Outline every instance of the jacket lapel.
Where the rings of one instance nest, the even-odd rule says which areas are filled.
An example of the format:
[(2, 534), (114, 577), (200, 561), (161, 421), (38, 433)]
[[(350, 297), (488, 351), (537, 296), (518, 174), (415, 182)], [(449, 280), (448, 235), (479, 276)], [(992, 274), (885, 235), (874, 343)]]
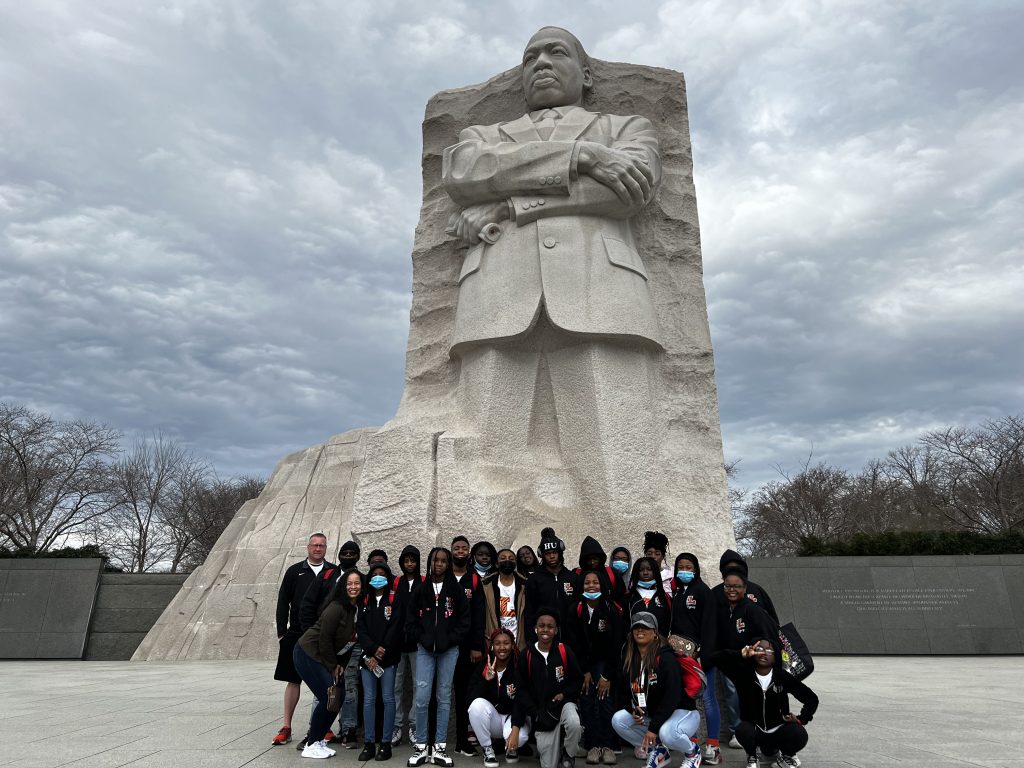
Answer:
[(597, 119), (598, 114), (577, 107), (569, 110), (557, 123), (549, 139), (551, 141), (574, 141)]
[(537, 131), (529, 114), (524, 114), (523, 116), (514, 121), (505, 124), (500, 127), (500, 131), (506, 135), (511, 141), (519, 143), (533, 141), (540, 141), (541, 137)]

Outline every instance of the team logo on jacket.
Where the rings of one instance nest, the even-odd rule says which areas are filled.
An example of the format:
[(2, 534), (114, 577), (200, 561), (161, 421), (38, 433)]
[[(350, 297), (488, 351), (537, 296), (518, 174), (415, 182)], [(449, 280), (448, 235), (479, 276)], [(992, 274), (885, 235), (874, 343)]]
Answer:
[(444, 618), (447, 619), (453, 615), (454, 611), (454, 602), (452, 597), (449, 596), (445, 598), (445, 603)]
[(467, 600), (471, 600), (473, 595), (473, 591), (471, 587), (470, 588), (466, 588), (464, 589)]
[(648, 676), (648, 686), (656, 685), (658, 680), (657, 672), (651, 671)]
[(565, 676), (564, 667), (560, 665), (555, 667), (555, 677), (556, 681), (560, 683), (564, 681)]
[(384, 619), (390, 621), (392, 614), (392, 608), (391, 604), (384, 607)]
[(689, 609), (695, 609), (697, 605), (696, 597), (692, 595), (688, 595), (686, 598), (686, 607)]
[(605, 619), (599, 619), (597, 629), (600, 632), (605, 632), (607, 629), (607, 623)]
[(745, 631), (745, 623), (742, 618), (736, 618), (736, 632), (741, 633)]
[(574, 594), (573, 585), (569, 582), (563, 582), (563, 589), (566, 595), (571, 596)]
[(507, 698), (514, 699), (516, 695), (517, 690), (515, 684), (511, 683), (505, 686), (506, 694)]
[(759, 602), (758, 601), (757, 597), (749, 593), (747, 593), (747, 599), (755, 603), (755, 604)]

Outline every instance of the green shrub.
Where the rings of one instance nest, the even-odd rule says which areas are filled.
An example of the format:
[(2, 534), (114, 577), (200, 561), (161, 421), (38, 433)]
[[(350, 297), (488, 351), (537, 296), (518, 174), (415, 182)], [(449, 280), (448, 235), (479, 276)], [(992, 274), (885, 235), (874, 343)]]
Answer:
[(825, 542), (815, 537), (801, 538), (797, 556), (891, 556), (1024, 554), (1024, 532), (1018, 531), (996, 534), (986, 534), (963, 531), (889, 531), (876, 534), (857, 534), (847, 540), (836, 542)]

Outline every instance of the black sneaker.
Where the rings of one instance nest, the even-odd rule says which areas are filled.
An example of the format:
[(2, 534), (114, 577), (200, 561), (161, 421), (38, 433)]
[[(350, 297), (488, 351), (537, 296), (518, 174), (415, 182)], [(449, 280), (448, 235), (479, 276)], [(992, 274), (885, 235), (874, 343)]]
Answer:
[(376, 745), (372, 742), (366, 742), (363, 748), (356, 759), (361, 762), (365, 762), (374, 758), (376, 754)]
[(457, 746), (456, 751), (457, 753), (466, 757), (475, 757), (479, 755), (479, 752), (473, 744), (467, 742)]
[(574, 755), (571, 755), (563, 748), (561, 758), (558, 764), (558, 768), (575, 768), (576, 759)]
[(377, 751), (375, 757), (375, 761), (385, 761), (391, 759), (392, 755), (392, 745), (386, 742), (385, 742), (377, 747)]
[(341, 736), (341, 740), (340, 742), (343, 747), (347, 749), (354, 749), (358, 746), (357, 732), (357, 728), (350, 728), (345, 734)]
[(296, 746), (296, 750), (301, 752), (307, 744), (307, 738), (304, 737)]

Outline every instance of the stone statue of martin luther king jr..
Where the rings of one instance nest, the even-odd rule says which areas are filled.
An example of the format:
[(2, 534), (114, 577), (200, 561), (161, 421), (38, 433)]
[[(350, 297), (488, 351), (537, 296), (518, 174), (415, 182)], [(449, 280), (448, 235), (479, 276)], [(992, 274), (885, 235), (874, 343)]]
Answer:
[(646, 117), (592, 113), (581, 106), (593, 79), (586, 53), (576, 37), (562, 28), (544, 27), (533, 36), (524, 50), (521, 73), (529, 113), (511, 122), (467, 127), (443, 155), (443, 183), (451, 199), (463, 209), (449, 220), (449, 231), (470, 245), (459, 274), (459, 295), (450, 355), (460, 359), (460, 401), (467, 427), (485, 440), (484, 461), (498, 466), (544, 464), (566, 470), (572, 487), (568, 497), (553, 500), (554, 506), (586, 504), (592, 512), (644, 503), (637, 466), (657, 464), (657, 431), (652, 412), (657, 392), (657, 357), (661, 350), (658, 321), (648, 287), (649, 276), (634, 241), (630, 219), (653, 199), (660, 181), (661, 168), (656, 130)]

